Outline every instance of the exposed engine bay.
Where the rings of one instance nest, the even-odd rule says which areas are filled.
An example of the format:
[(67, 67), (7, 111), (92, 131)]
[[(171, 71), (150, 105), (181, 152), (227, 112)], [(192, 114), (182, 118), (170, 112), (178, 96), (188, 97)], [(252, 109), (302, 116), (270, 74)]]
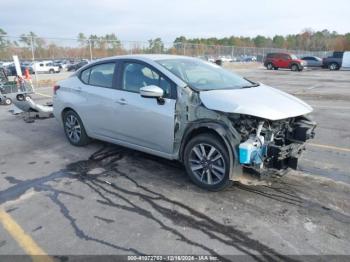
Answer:
[(301, 116), (273, 121), (245, 115), (241, 115), (232, 119), (236, 129), (241, 135), (242, 139), (239, 148), (239, 162), (244, 166), (260, 170), (263, 169), (269, 169), (280, 170), (290, 168), (297, 169), (298, 159), (305, 148), (305, 142), (314, 137), (314, 130), (317, 124), (306, 116)]

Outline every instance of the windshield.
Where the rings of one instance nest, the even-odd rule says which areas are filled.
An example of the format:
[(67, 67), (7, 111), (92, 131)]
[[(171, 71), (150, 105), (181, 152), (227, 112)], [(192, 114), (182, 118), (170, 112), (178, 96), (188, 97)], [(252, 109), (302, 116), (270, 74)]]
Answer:
[(158, 60), (157, 62), (166, 68), (185, 82), (191, 87), (197, 90), (201, 91), (205, 90), (226, 89), (236, 89), (249, 87), (254, 86), (254, 83), (248, 81), (241, 77), (214, 64), (202, 61), (198, 59), (193, 59), (180, 58), (176, 59)]

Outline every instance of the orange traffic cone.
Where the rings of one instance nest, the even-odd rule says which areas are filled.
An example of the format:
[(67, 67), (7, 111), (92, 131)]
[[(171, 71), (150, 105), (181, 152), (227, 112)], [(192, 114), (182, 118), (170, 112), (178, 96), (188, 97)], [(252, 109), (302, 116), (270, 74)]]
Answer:
[(25, 68), (25, 79), (30, 81), (31, 79), (30, 72), (29, 74), (29, 69), (27, 68)]

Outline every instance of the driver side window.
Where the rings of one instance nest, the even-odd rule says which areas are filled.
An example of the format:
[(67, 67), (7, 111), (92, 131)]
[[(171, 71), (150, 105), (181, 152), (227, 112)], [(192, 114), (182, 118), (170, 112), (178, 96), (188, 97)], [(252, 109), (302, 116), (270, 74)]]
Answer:
[(156, 85), (164, 90), (164, 97), (166, 98), (170, 96), (171, 88), (171, 83), (163, 77), (149, 67), (145, 65), (137, 63), (131, 62), (126, 62), (123, 67), (122, 90), (132, 92), (139, 93), (140, 88), (151, 85)]

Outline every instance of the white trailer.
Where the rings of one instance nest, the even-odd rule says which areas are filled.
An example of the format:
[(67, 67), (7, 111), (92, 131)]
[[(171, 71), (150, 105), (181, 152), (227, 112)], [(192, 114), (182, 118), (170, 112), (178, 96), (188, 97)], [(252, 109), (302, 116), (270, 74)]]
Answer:
[(346, 70), (350, 70), (350, 51), (345, 51), (343, 55), (343, 57), (341, 69)]

